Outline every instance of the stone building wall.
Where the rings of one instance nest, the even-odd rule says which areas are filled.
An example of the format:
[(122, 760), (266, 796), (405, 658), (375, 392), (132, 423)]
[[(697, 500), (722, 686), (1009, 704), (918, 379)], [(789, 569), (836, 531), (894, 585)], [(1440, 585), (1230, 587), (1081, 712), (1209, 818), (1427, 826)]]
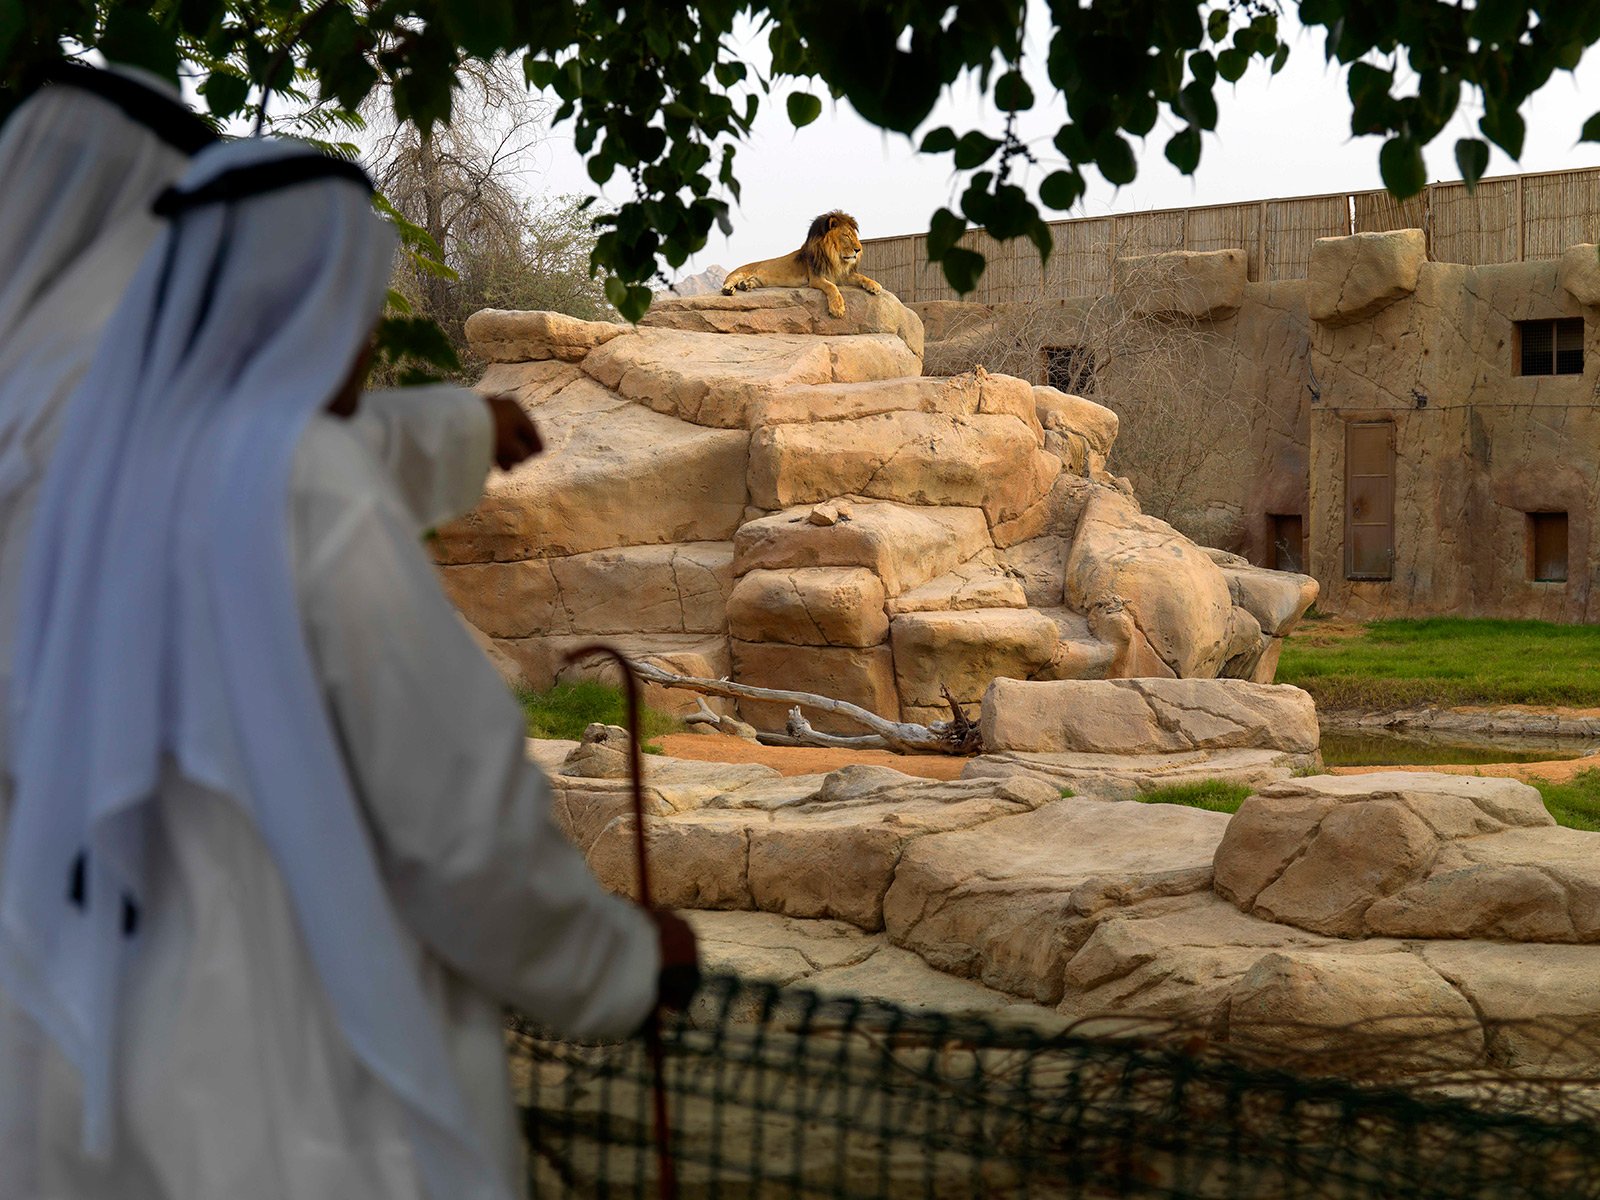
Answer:
[[(1218, 452), (1195, 490), (1199, 503), (1169, 519), (1192, 537), (1266, 566), (1298, 564), (1320, 582), (1319, 608), (1362, 618), (1450, 613), (1560, 621), (1600, 620), (1592, 526), (1600, 505), (1600, 323), (1600, 250), (1574, 245), (1562, 260), (1473, 266), (1428, 262), (1418, 230), (1322, 239), (1314, 246), (1307, 278), (1245, 284), (1237, 305), (1203, 313), (1204, 349), (1192, 366), (1250, 414), (1248, 434)], [(1351, 424), (1393, 423), (1393, 560), (1388, 579), (1349, 579), (1345, 445)], [(1584, 318), (1582, 374), (1536, 376), (1520, 375), (1518, 321)], [(958, 330), (970, 345), (981, 321), (1007, 307), (942, 303), (912, 306), (930, 314), (929, 360), (949, 371), (961, 367)], [(1536, 580), (1532, 514), (1566, 514), (1566, 581)], [(1144, 415), (1142, 397), (1117, 394), (1114, 375), (1100, 381), (1097, 397), (1119, 412), (1126, 441)], [(1093, 336), (1083, 320), (1090, 298), (1042, 302), (1059, 315), (1054, 340)], [(1282, 544), (1298, 516), (1304, 548)]]

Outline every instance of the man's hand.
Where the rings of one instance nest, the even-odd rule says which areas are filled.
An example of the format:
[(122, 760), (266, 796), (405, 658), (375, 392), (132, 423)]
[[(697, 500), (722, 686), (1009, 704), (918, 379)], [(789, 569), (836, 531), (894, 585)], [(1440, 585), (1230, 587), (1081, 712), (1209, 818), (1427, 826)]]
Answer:
[(647, 913), (657, 926), (660, 943), (662, 965), (658, 985), (658, 1002), (663, 1007), (678, 1011), (686, 1008), (699, 986), (700, 976), (697, 940), (692, 929), (682, 918), (667, 910), (651, 909)]
[(494, 460), (501, 470), (507, 471), (543, 451), (543, 444), (533, 421), (529, 418), (515, 398), (507, 393), (484, 397), (493, 422)]

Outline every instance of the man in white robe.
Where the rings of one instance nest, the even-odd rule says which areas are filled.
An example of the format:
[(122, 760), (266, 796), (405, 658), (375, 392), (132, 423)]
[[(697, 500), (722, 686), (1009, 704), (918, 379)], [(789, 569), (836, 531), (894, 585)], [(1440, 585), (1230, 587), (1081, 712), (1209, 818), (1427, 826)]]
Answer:
[[(454, 615), (415, 540), (416, 519), (353, 428), (329, 416), (275, 417), (334, 390), (326, 355), (348, 361), (380, 304), (389, 260), (359, 188), (336, 176), (206, 200), (207, 185), (276, 173), (305, 153), (248, 143), (205, 152), (186, 182), (173, 229), (146, 261), (77, 396), (30, 535), (15, 701), (17, 790), (0, 876), (0, 984), (50, 1035), (0, 1061), (0, 1126), (12, 1130), (0, 1197), (142, 1200), (513, 1196), (518, 1152), (505, 1081), (499, 1003), (572, 1034), (622, 1033), (638, 1026), (656, 999), (663, 944), (682, 945), (682, 924), (604, 894), (550, 820), (547, 781), (524, 760), (521, 714)], [(304, 653), (314, 687), (308, 703), (286, 706), (277, 689), (248, 686)], [(280, 612), (244, 617), (280, 581), (290, 589), (295, 644), (255, 649), (283, 630)], [(293, 434), (284, 478), (249, 489), (278, 437)], [(248, 343), (284, 356), (254, 372), (233, 362)], [(209, 529), (232, 518), (264, 545)], [(341, 767), (314, 776), (324, 738)], [(231, 232), (220, 234), (205, 206), (227, 209)], [(291, 580), (271, 577), (275, 537)], [(310, 770), (319, 787), (282, 786)], [(221, 279), (206, 309), (207, 271)]]

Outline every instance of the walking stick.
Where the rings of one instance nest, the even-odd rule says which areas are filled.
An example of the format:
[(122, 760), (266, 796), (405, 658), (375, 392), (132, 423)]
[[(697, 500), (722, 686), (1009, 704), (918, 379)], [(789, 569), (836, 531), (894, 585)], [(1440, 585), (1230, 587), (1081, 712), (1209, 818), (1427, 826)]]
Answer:
[[(616, 662), (622, 674), (626, 706), (626, 721), (629, 738), (629, 773), (634, 816), (638, 901), (647, 910), (652, 907), (645, 829), (643, 783), (642, 735), (638, 678), (630, 660), (614, 647), (603, 643), (592, 643), (572, 651), (565, 660), (570, 663), (595, 655), (603, 655)], [(660, 1006), (658, 1002), (652, 1009), (645, 1023), (644, 1036), (653, 1076), (653, 1119), (658, 1168), (658, 1194), (661, 1200), (676, 1200), (677, 1193), (674, 1162), (671, 1153), (666, 1094), (665, 1069)]]

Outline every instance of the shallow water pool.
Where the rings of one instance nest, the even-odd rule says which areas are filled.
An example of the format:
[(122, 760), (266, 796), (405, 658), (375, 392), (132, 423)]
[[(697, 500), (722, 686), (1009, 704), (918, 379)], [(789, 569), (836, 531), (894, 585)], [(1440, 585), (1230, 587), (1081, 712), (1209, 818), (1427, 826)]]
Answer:
[(1321, 737), (1321, 752), (1325, 766), (1441, 765), (1474, 765), (1569, 760), (1578, 758), (1596, 747), (1592, 742), (1575, 743), (1552, 740), (1542, 743), (1521, 737), (1504, 742), (1445, 740), (1426, 734), (1406, 734), (1377, 731), (1323, 730)]

